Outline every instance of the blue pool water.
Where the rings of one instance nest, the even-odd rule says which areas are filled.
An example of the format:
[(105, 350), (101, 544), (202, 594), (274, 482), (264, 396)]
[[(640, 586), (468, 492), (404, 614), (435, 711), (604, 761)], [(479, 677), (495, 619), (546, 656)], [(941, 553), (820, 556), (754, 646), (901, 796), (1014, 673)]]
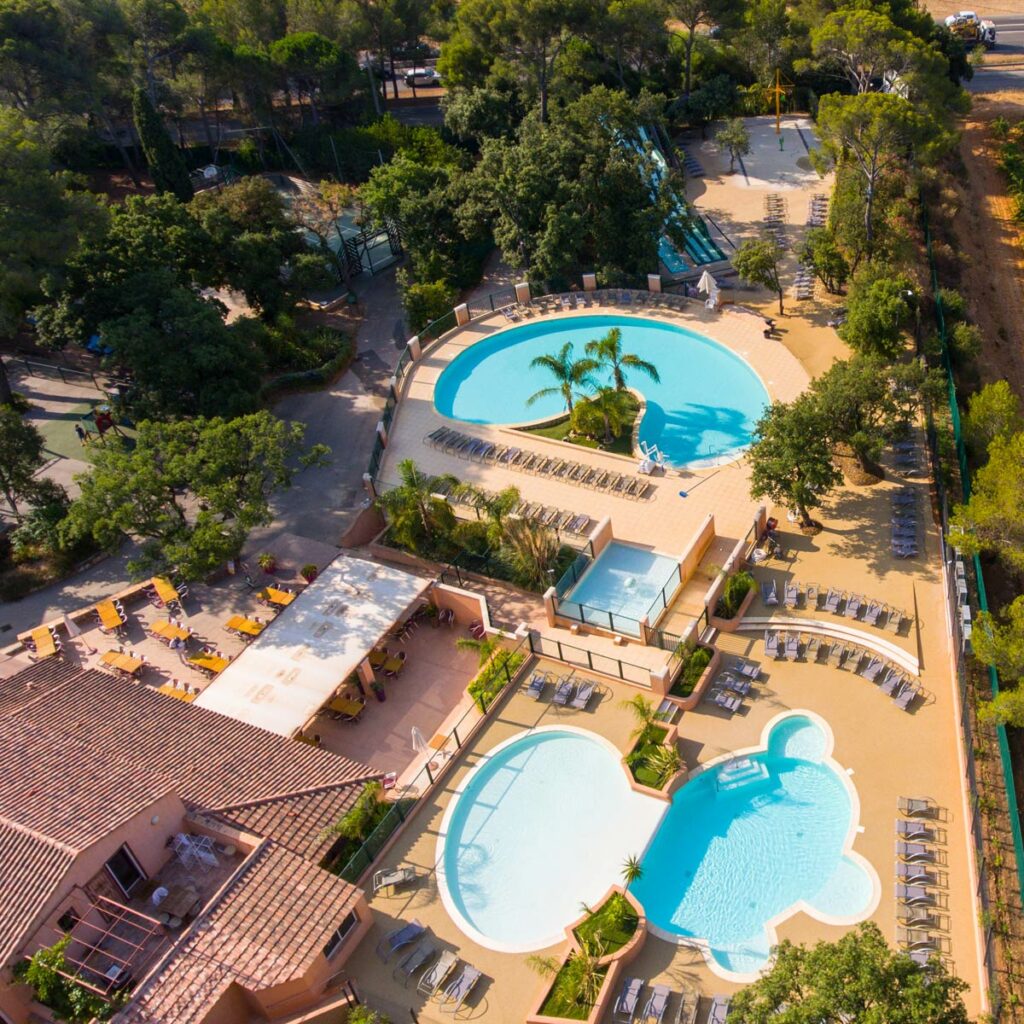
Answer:
[(470, 777), (449, 810), (442, 831), (439, 884), (445, 904), (463, 930), (487, 947), (515, 952), (542, 948), (562, 939), (562, 929), (579, 916), (581, 900), (592, 904), (617, 881), (624, 857), (643, 851), (643, 877), (631, 887), (653, 926), (676, 937), (705, 941), (714, 960), (729, 972), (753, 973), (766, 966), (771, 940), (765, 924), (802, 900), (821, 915), (850, 922), (869, 913), (875, 886), (862, 864), (842, 854), (852, 812), (849, 791), (825, 759), (826, 737), (821, 727), (806, 715), (789, 715), (773, 727), (766, 751), (702, 772), (682, 786), (670, 804), (632, 792), (614, 751), (591, 734), (561, 729), (534, 730), (495, 750)]
[(846, 786), (824, 759), (826, 739), (822, 729), (807, 716), (793, 715), (781, 720), (771, 732), (767, 752), (751, 756), (747, 765), (722, 765), (696, 776), (676, 793), (671, 807), (643, 859), (643, 876), (631, 889), (644, 906), (651, 924), (675, 936), (705, 939), (715, 960), (728, 970), (750, 974), (766, 966), (771, 942), (764, 924), (801, 899), (823, 915), (851, 920), (867, 911), (873, 895), (872, 881), (861, 865), (842, 854), (851, 819), (851, 802)]
[(569, 617), (633, 635), (639, 635), (639, 620), (649, 613), (652, 626), (665, 607), (662, 592), (669, 602), (679, 583), (678, 560), (644, 549), (612, 540), (559, 603), (559, 610)]
[(538, 949), (563, 940), (563, 928), (580, 916), (580, 901), (595, 903), (618, 878), (622, 862), (628, 855), (640, 855), (665, 806), (632, 790), (614, 752), (591, 734), (561, 729), (534, 731), (493, 752), (474, 773), (449, 811), (439, 863), (439, 884), (446, 906), (460, 926), (485, 946), (517, 953)]
[(654, 363), (662, 380), (656, 384), (638, 372), (627, 373), (627, 384), (644, 394), (647, 404), (638, 435), (641, 441), (657, 445), (671, 465), (679, 467), (735, 455), (749, 444), (754, 423), (770, 400), (762, 384), (747, 362), (708, 338), (677, 325), (637, 317), (616, 315), (588, 315), (522, 325), (480, 341), (458, 355), (441, 374), (435, 386), (435, 406), (440, 415), (472, 423), (507, 424), (539, 420), (565, 411), (560, 395), (548, 396), (529, 406), (528, 397), (554, 382), (545, 370), (529, 366), (537, 355), (557, 353), (565, 342), (572, 341), (576, 358), (583, 358), (586, 343), (617, 327), (622, 331), (622, 350)]

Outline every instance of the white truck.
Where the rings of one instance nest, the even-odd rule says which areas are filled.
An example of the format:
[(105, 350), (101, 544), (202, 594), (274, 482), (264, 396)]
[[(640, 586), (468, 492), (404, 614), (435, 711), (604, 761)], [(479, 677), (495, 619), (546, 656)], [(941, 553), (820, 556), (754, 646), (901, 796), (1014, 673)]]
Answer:
[(974, 11), (961, 11), (956, 14), (951, 15), (945, 19), (945, 26), (955, 35), (962, 39), (970, 46), (982, 45), (987, 51), (993, 49), (996, 44), (996, 25), (990, 20), (981, 19)]

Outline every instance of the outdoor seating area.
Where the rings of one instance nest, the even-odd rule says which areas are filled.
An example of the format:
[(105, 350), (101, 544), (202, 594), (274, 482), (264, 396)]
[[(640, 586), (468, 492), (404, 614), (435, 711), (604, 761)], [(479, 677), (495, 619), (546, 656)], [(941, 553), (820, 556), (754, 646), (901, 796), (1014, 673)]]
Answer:
[(593, 680), (576, 678), (573, 672), (557, 677), (549, 671), (536, 671), (524, 687), (524, 692), (535, 701), (542, 700), (549, 688), (554, 687), (550, 703), (555, 706), (581, 710), (587, 710), (595, 696), (601, 694), (601, 685)]
[[(698, 991), (686, 984), (677, 993), (672, 987), (662, 984), (652, 984), (645, 1000), (644, 993), (648, 986), (641, 977), (625, 977), (612, 1007), (611, 1019), (614, 1024), (646, 1024), (651, 1021), (660, 1024), (697, 1024), (701, 996)], [(708, 1016), (704, 1019), (710, 1022), (712, 1018), (710, 1009)], [(716, 1001), (725, 997), (715, 997)], [(728, 1000), (724, 1001), (727, 1010)]]
[(527, 303), (517, 302), (496, 309), (508, 322), (516, 322), (533, 316), (535, 312), (546, 314), (581, 310), (612, 305), (655, 308), (680, 311), (686, 307), (687, 301), (683, 295), (655, 292), (642, 289), (599, 289), (591, 291), (574, 291), (550, 294), (533, 298)]
[[(915, 557), (918, 553), (918, 543), (921, 524), (917, 514), (917, 492), (912, 488), (904, 488), (894, 493), (891, 500), (891, 548), (894, 555), (899, 558)], [(900, 465), (899, 451), (903, 451), (910, 462), (904, 462), (904, 465), (912, 465), (916, 459), (916, 448), (912, 442), (906, 442), (907, 447), (897, 450), (897, 465)]]
[[(784, 583), (782, 606), (790, 610), (802, 609), (812, 612), (824, 611), (841, 618), (846, 619), (898, 634), (913, 621), (902, 609), (859, 594), (831, 587), (824, 590), (816, 583), (803, 584), (794, 580)], [(761, 601), (767, 607), (779, 606), (778, 582), (773, 578), (761, 583)]]
[(422, 438), (424, 444), (459, 458), (493, 464), (499, 467), (542, 476), (635, 500), (642, 500), (649, 495), (650, 482), (642, 478), (602, 469), (572, 460), (543, 454), (513, 446), (496, 444), (443, 426)]
[(757, 695), (752, 686), (760, 677), (760, 667), (757, 663), (738, 658), (733, 658), (728, 661), (725, 669), (717, 675), (703, 698), (731, 715), (741, 709), (744, 698)]

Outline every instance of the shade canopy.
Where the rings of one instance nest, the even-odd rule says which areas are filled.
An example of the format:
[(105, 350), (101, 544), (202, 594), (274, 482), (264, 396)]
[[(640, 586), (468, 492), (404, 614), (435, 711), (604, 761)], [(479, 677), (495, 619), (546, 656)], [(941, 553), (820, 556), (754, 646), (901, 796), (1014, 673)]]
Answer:
[(705, 270), (702, 274), (698, 282), (698, 290), (703, 294), (713, 295), (717, 293), (719, 289), (719, 285), (709, 271)]
[(430, 585), (430, 581), (395, 568), (340, 554), (198, 697), (195, 704), (284, 736), (294, 735), (326, 703), (389, 630), (400, 621)]

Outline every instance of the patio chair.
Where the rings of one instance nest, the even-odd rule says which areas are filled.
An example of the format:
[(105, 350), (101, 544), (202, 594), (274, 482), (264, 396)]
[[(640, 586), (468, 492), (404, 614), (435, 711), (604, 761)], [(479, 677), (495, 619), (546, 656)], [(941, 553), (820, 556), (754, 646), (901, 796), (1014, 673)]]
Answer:
[(448, 1012), (454, 1015), (459, 1011), (481, 977), (481, 971), (465, 963), (459, 976), (446, 987), (439, 1001), (439, 1006), (442, 1012)]
[(741, 698), (729, 695), (719, 690), (714, 690), (709, 693), (708, 699), (717, 706), (731, 714), (735, 713), (742, 706), (742, 702)]
[(905, 905), (898, 908), (898, 922), (905, 927), (918, 927), (931, 928), (938, 927), (940, 923), (938, 915), (934, 914), (931, 908), (926, 905), (915, 906), (911, 905)]
[(913, 684), (909, 684), (892, 698), (897, 707), (904, 711), (908, 711), (920, 692), (919, 688)]
[(408, 987), (408, 982), (417, 971), (424, 967), (427, 962), (436, 954), (437, 950), (432, 943), (425, 941), (418, 945), (403, 958), (399, 962), (391, 974), (394, 979), (401, 978), (404, 987)]
[(670, 990), (666, 985), (655, 985), (650, 996), (647, 1001), (642, 1012), (641, 1017), (645, 1024), (653, 1023), (660, 1024), (667, 1008)]
[(927, 867), (902, 861), (895, 861), (895, 874), (897, 881), (907, 884), (933, 886), (938, 882), (935, 874), (927, 869)]
[(742, 676), (755, 681), (760, 677), (760, 666), (756, 663), (737, 658), (734, 662), (734, 668)]
[(386, 963), (395, 952), (420, 938), (425, 932), (424, 926), (417, 920), (413, 920), (388, 934), (377, 943), (376, 950), (377, 955)]
[(885, 627), (886, 629), (898, 634), (903, 625), (904, 617), (902, 610), (893, 608), (887, 608), (887, 617)]
[(842, 597), (841, 593), (833, 588), (829, 588), (826, 598), (824, 610), (836, 614), (838, 610)]
[(567, 706), (572, 698), (575, 689), (575, 685), (568, 676), (558, 681), (555, 693), (552, 699), (552, 703), (559, 706)]
[(907, 948), (913, 948), (928, 947), (937, 951), (937, 939), (927, 929), (918, 927), (908, 927), (897, 925), (896, 932), (896, 940), (898, 945)]
[(892, 696), (902, 685), (904, 680), (904, 676), (895, 670), (890, 668), (886, 672), (879, 687), (882, 693), (888, 696)]
[(936, 850), (922, 842), (909, 842), (896, 840), (896, 856), (905, 861), (936, 863)]
[(421, 977), (417, 987), (417, 992), (431, 997), (445, 982), (458, 961), (457, 953), (445, 949), (441, 954), (439, 958)]
[(795, 633), (791, 633), (787, 635), (785, 643), (785, 653), (787, 658), (791, 660), (796, 660), (799, 658), (800, 644), (799, 635)]
[(866, 625), (877, 626), (879, 617), (882, 611), (882, 606), (880, 602), (872, 600), (868, 604), (863, 617), (863, 621)]
[(718, 687), (740, 696), (746, 696), (750, 691), (752, 684), (751, 679), (742, 679), (733, 675), (728, 671), (718, 676), (715, 682)]
[(373, 876), (372, 885), (374, 895), (386, 888), (394, 889), (416, 879), (416, 870), (412, 865), (377, 871)]
[(805, 608), (811, 610), (817, 610), (819, 598), (819, 588), (817, 584), (808, 584), (805, 589)]
[(898, 800), (898, 808), (901, 814), (907, 817), (928, 818), (936, 817), (938, 808), (933, 801), (927, 798), (900, 796)]
[(695, 1024), (699, 1007), (700, 997), (698, 990), (685, 985), (681, 993), (678, 1008), (674, 1020), (676, 1024)]
[(855, 619), (859, 612), (862, 605), (862, 600), (859, 595), (851, 594), (847, 599), (844, 611), (844, 617)]
[(870, 657), (865, 665), (858, 673), (871, 682), (874, 682), (884, 666), (882, 661), (875, 657)]
[(576, 709), (585, 710), (587, 707), (596, 689), (596, 683), (588, 680), (580, 684), (570, 702), (570, 706)]
[(895, 824), (896, 834), (901, 838), (907, 840), (918, 840), (932, 843), (935, 839), (935, 831), (920, 820), (913, 820), (897, 818)]
[(845, 659), (847, 653), (847, 649), (845, 645), (841, 643), (832, 643), (829, 655), (828, 663), (834, 667), (839, 668)]
[(635, 1014), (644, 983), (641, 978), (627, 977), (624, 981), (614, 1005), (612, 1019), (619, 1024), (631, 1024)]
[(935, 896), (929, 889), (920, 885), (913, 885), (897, 882), (895, 886), (894, 894), (897, 902), (907, 905), (935, 905)]
[(764, 640), (765, 656), (779, 659), (781, 652), (778, 633), (766, 630)]
[(777, 586), (777, 582), (773, 579), (769, 581), (762, 582), (761, 586), (762, 602), (767, 606), (778, 605)]
[(707, 1019), (709, 1024), (726, 1024), (727, 1017), (731, 1001), (730, 997), (719, 995), (714, 995)]
[(785, 584), (784, 593), (784, 607), (792, 609), (796, 609), (799, 599), (799, 587), (796, 583)]
[(536, 672), (525, 689), (526, 695), (531, 697), (535, 700), (540, 700), (546, 685), (550, 678), (550, 674), (545, 672)]

